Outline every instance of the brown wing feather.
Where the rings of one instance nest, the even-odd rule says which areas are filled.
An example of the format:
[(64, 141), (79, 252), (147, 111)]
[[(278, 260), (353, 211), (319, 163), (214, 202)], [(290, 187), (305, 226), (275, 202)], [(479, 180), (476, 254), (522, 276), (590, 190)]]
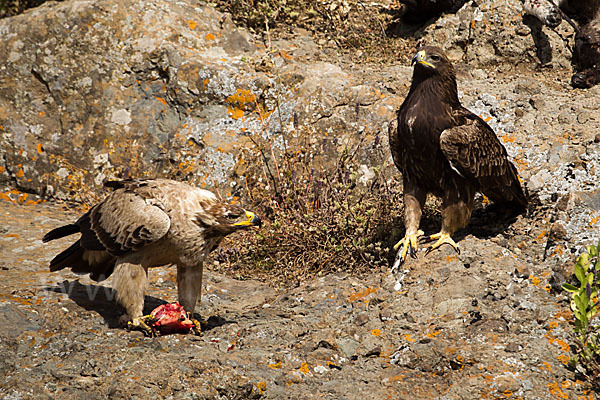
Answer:
[(524, 207), (527, 203), (527, 199), (520, 185), (515, 166), (508, 160), (506, 150), (493, 131), (482, 119), (465, 109), (457, 110), (455, 115), (458, 125), (454, 127), (444, 130), (440, 136), (440, 148), (452, 167), (462, 176), (477, 183), (478, 189), (496, 202), (503, 203), (514, 203)]
[(123, 188), (117, 190), (101, 203), (92, 209), (90, 214), (91, 228), (102, 244), (111, 254), (120, 255), (135, 250), (160, 239), (170, 230), (170, 218), (157, 204), (149, 201), (132, 191)]

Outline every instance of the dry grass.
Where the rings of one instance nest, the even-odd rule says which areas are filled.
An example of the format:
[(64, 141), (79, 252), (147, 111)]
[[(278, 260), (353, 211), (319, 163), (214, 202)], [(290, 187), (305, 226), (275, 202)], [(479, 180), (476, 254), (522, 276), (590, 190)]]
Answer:
[(275, 163), (274, 158), (265, 158), (254, 160), (255, 165), (264, 164), (267, 178), (248, 182), (250, 204), (246, 207), (258, 212), (267, 223), (257, 232), (247, 232), (240, 236), (231, 237), (212, 255), (214, 268), (228, 274), (242, 279), (255, 278), (267, 280), (274, 286), (291, 286), (301, 281), (332, 272), (343, 271), (355, 274), (365, 273), (383, 267), (388, 267), (393, 258), (391, 247), (400, 234), (402, 211), (401, 188), (397, 181), (385, 176), (379, 171), (368, 189), (357, 184), (358, 175), (353, 172), (355, 161), (348, 150), (340, 155), (336, 164), (328, 167), (316, 163), (314, 155), (307, 152), (283, 156), (280, 163)]

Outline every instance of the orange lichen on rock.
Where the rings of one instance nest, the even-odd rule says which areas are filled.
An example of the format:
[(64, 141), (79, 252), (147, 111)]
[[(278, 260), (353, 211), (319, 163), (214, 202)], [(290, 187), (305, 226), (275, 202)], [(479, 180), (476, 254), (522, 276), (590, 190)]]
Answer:
[(569, 396), (565, 393), (563, 392), (561, 387), (558, 382), (554, 381), (552, 382), (547, 384), (548, 389), (551, 395), (552, 395), (556, 398), (564, 399), (568, 399)]
[(279, 362), (271, 364), (269, 364), (269, 368), (274, 369), (278, 369), (282, 368), (282, 363), (280, 360)]
[(300, 368), (297, 370), (305, 374), (311, 373), (310, 372), (309, 367), (307, 363), (306, 362), (302, 362)]
[(261, 382), (257, 382), (255, 385), (259, 391), (261, 393), (259, 394), (264, 394), (264, 393), (266, 389), (266, 382), (262, 381)]
[(231, 117), (232, 118), (237, 120), (238, 119), (242, 118), (244, 114), (244, 111), (238, 108), (228, 107), (228, 112)]
[(406, 341), (412, 342), (416, 342), (416, 340), (412, 338), (410, 334), (404, 334), (403, 336)]
[(191, 30), (195, 30), (195, 29), (197, 25), (197, 23), (196, 22), (192, 20), (188, 20), (187, 22), (188, 26), (190, 29)]
[(237, 89), (235, 94), (228, 97), (226, 101), (233, 104), (237, 103), (237, 104), (241, 105), (250, 104), (254, 104), (256, 101), (256, 96), (249, 90), (241, 89)]
[(216, 39), (216, 36), (214, 34), (210, 33), (209, 33), (207, 34), (206, 34), (205, 38), (207, 41), (211, 41)]
[(366, 289), (350, 294), (349, 299), (350, 303), (358, 300), (362, 300), (366, 302), (368, 302), (368, 300), (364, 298), (369, 295), (377, 292), (377, 288), (366, 288)]

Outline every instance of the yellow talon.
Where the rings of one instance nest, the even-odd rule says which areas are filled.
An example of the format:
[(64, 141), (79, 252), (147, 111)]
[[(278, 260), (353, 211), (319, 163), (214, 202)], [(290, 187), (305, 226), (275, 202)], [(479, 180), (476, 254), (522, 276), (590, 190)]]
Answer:
[(133, 318), (133, 320), (127, 323), (127, 329), (130, 330), (136, 329), (141, 330), (146, 336), (151, 337), (155, 335), (152, 329), (148, 324), (152, 324), (155, 318), (151, 315), (147, 315), (141, 317)]
[(429, 236), (428, 240), (433, 240), (437, 239), (437, 241), (430, 246), (425, 254), (428, 254), (435, 249), (438, 248), (444, 244), (448, 244), (460, 255), (460, 247), (456, 244), (448, 233), (438, 232), (440, 233), (434, 234)]
[(409, 252), (412, 257), (416, 257), (416, 253), (418, 246), (419, 241), (419, 237), (423, 236), (425, 232), (419, 230), (414, 234), (408, 234), (393, 247), (396, 252), (401, 245), (402, 249), (397, 253), (395, 262), (392, 268), (392, 273), (397, 270), (400, 265), (403, 264)]
[(194, 325), (192, 328), (193, 333), (198, 336), (202, 335), (201, 324), (197, 319), (193, 318), (191, 318), (191, 320)]

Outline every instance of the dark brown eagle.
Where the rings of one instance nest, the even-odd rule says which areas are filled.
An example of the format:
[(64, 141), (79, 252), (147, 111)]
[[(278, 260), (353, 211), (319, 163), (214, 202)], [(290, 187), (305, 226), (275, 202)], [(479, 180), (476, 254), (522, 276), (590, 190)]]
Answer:
[(474, 195), (478, 190), (495, 202), (523, 211), (528, 201), (520, 185), (516, 169), (508, 159), (506, 150), (487, 123), (479, 117), (462, 106), (458, 97), (456, 80), (453, 66), (442, 50), (436, 47), (425, 46), (419, 49), (412, 61), (414, 68), (411, 86), (407, 96), (397, 113), (397, 121), (390, 126), (389, 139), (392, 154), (395, 164), (403, 176), (406, 235), (394, 246), (395, 251), (402, 246), (396, 258), (395, 269), (404, 261), (408, 253), (415, 257), (418, 241), (424, 234), (419, 228), (422, 211), (428, 192), (442, 198), (442, 227), (439, 233), (428, 236), (425, 240), (438, 240), (429, 248), (429, 252), (443, 244), (449, 244), (459, 252), (458, 245), (450, 238), (456, 230), (467, 225), (473, 207)]
[[(81, 234), (80, 238), (50, 262), (50, 272), (70, 268), (74, 273), (89, 274), (92, 280), (101, 281), (112, 275), (117, 302), (122, 305), (131, 321), (130, 327), (142, 329), (146, 334), (151, 334), (151, 330), (145, 322), (148, 318), (143, 316), (144, 297), (149, 268), (177, 264), (177, 281), (179, 302), (189, 314), (193, 313), (197, 301), (201, 294), (203, 262), (209, 252), (216, 248), (223, 237), (238, 230), (261, 225), (261, 220), (254, 214), (238, 206), (219, 202), (213, 193), (177, 181), (158, 179), (154, 180), (109, 181), (104, 185), (115, 189), (106, 199), (94, 206), (74, 223), (57, 228), (46, 234), (42, 240), (46, 242), (77, 233)], [(194, 319), (195, 329), (199, 333), (199, 323)]]

